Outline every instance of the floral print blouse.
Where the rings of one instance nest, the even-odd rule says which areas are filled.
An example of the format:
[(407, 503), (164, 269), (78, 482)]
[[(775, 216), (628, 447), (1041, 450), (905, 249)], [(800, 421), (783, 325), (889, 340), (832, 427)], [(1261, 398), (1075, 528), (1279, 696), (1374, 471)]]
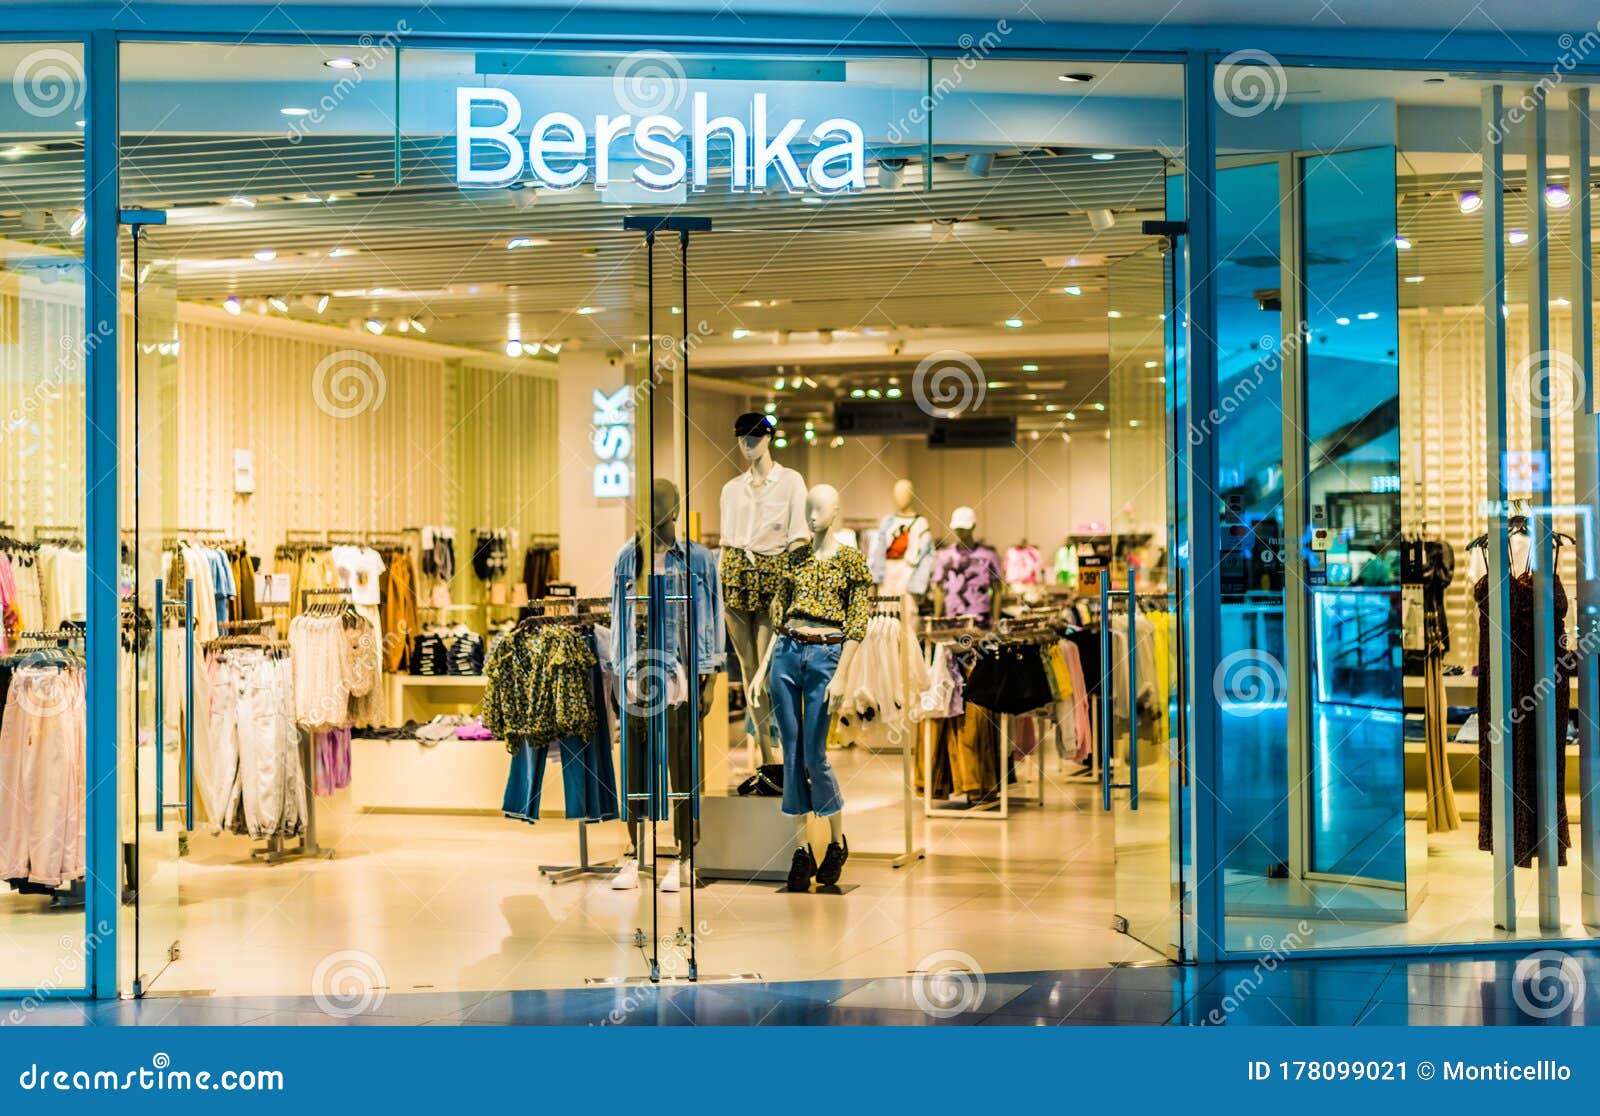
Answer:
[(507, 741), (508, 751), (523, 737), (536, 747), (567, 736), (586, 738), (593, 733), (596, 717), (590, 673), (598, 661), (584, 636), (568, 626), (551, 626), (538, 629), (518, 629), (497, 642), (485, 665), (487, 687), (482, 709), (483, 726)]
[(775, 626), (782, 627), (792, 618), (837, 623), (847, 640), (858, 641), (864, 639), (872, 611), (875, 585), (864, 554), (855, 548), (841, 545), (830, 557), (820, 559), (813, 553), (787, 567), (771, 604), (771, 615)]

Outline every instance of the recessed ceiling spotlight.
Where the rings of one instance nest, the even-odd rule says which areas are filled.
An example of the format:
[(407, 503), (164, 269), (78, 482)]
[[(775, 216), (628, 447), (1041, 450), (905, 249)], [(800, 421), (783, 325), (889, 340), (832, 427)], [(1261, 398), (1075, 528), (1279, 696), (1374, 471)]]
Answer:
[(1022, 371), (1026, 373), (1034, 373), (1039, 371), (1039, 365), (1035, 363), (1026, 363), (1022, 365)]
[(315, 309), (316, 313), (321, 314), (325, 312), (330, 302), (330, 295), (324, 294), (317, 297), (315, 305)]
[(1057, 75), (1057, 80), (1063, 83), (1071, 84), (1088, 82), (1093, 80), (1095, 75), (1088, 72), (1068, 72)]
[(504, 350), (507, 356), (514, 357), (522, 355), (524, 351), (523, 343), (520, 338), (509, 338), (505, 343)]
[(247, 208), (254, 208), (256, 204), (255, 198), (245, 195), (233, 195), (228, 200), (228, 204), (233, 206)]
[(509, 239), (505, 246), (507, 250), (513, 250), (530, 247), (547, 246), (550, 241), (537, 238), (523, 236)]
[(865, 398), (866, 394), (865, 390), (859, 387), (851, 390), (850, 393), (850, 398), (857, 399)]
[(274, 260), (278, 257), (276, 251), (271, 249), (262, 249), (253, 253), (254, 258), (258, 261), (263, 262), (269, 262)]
[(1463, 214), (1470, 214), (1478, 212), (1484, 204), (1480, 194), (1475, 191), (1468, 190), (1460, 193), (1457, 200), (1459, 210)]
[(1518, 228), (1512, 228), (1507, 231), (1506, 236), (1507, 243), (1515, 246), (1519, 246), (1527, 243), (1529, 235), (1525, 230)]
[(385, 329), (385, 325), (381, 320), (370, 318), (365, 321), (364, 325), (368, 332), (374, 335), (381, 335)]
[(1351, 320), (1349, 317), (1341, 316), (1335, 319), (1337, 325), (1342, 326), (1348, 326)]
[(807, 195), (801, 198), (802, 204), (811, 205), (822, 205), (823, 199), (814, 195)]
[(1069, 285), (1062, 289), (1064, 294), (1071, 296), (1081, 296), (1083, 292), (1081, 287), (1077, 285)]
[(1409, 284), (1419, 284), (1425, 281), (1425, 276), (1421, 275), (1412, 275), (1404, 277), (1404, 281)]
[(1397, 250), (1409, 250), (1413, 248), (1413, 243), (1408, 237), (1401, 235), (1396, 235), (1394, 242)]
[(1025, 322), (1019, 318), (1007, 318), (1003, 324), (1009, 328), (1022, 328)]
[(581, 316), (591, 316), (604, 310), (605, 308), (601, 306), (586, 305), (577, 308), (576, 313)]
[(282, 313), (288, 313), (289, 308), (286, 302), (281, 297), (275, 296), (270, 296), (267, 300), (269, 305), (272, 309)]
[(1551, 209), (1563, 210), (1569, 207), (1571, 200), (1570, 194), (1566, 186), (1552, 183), (1545, 188), (1545, 197), (1546, 203)]
[(225, 311), (231, 315), (238, 316), (241, 312), (242, 307), (239, 298), (230, 296), (223, 301), (222, 306)]
[(902, 397), (903, 393), (902, 389), (898, 387), (889, 387), (884, 391), (885, 396), (890, 399), (897, 399)]
[(339, 247), (335, 247), (328, 252), (328, 258), (341, 258), (357, 254), (358, 250), (354, 249)]
[(361, 67), (361, 63), (353, 57), (347, 56), (338, 56), (324, 61), (323, 66), (338, 70), (353, 70)]
[(1105, 162), (1115, 160), (1116, 156), (1113, 152), (1096, 152), (1091, 155), (1091, 160)]
[(1106, 409), (1106, 405), (1102, 402), (1097, 402), (1093, 404), (1095, 410), (1099, 412), (1104, 412)]
[(1367, 321), (1376, 320), (1379, 316), (1378, 312), (1372, 311), (1368, 311), (1357, 314), (1358, 320)]
[(279, 109), (280, 114), (289, 117), (303, 117), (309, 115), (312, 110), (308, 108), (299, 106), (286, 106)]
[(1111, 319), (1119, 319), (1122, 317), (1122, 313), (1117, 310), (1108, 310), (1107, 317)]

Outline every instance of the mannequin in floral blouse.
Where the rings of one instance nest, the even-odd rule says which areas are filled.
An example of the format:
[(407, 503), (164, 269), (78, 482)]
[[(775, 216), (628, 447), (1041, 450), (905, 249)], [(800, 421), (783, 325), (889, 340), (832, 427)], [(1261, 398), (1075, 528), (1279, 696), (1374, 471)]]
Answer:
[(839, 495), (831, 485), (818, 485), (810, 490), (805, 505), (806, 522), (813, 538), (808, 559), (786, 570), (771, 606), (776, 634), (757, 673), (751, 695), (760, 695), (770, 675), (769, 694), (785, 751), (783, 811), (793, 817), (813, 813), (828, 820), (831, 840), (820, 867), (808, 845), (797, 848), (788, 878), (789, 891), (809, 891), (812, 878), (825, 887), (836, 884), (849, 853), (842, 820), (843, 797), (825, 747), (829, 725), (844, 696), (844, 680), (869, 621), (876, 589), (863, 554), (838, 540)]

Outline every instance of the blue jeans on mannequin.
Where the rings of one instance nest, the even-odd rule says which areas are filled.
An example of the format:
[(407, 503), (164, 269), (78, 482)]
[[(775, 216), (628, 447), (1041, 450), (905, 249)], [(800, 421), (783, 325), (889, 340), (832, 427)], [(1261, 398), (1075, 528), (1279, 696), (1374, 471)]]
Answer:
[(784, 767), (783, 813), (794, 816), (812, 813), (825, 817), (839, 813), (843, 806), (842, 793), (827, 754), (826, 743), (830, 719), (825, 691), (836, 673), (842, 649), (840, 644), (807, 644), (781, 634), (776, 636), (771, 658), (768, 685), (773, 716), (783, 741)]

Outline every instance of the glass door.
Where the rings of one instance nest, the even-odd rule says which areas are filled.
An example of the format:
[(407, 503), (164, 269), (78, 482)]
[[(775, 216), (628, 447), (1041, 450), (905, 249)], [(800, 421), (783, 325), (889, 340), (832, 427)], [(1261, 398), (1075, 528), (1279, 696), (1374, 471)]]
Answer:
[(124, 245), (123, 283), (132, 289), (131, 347), (123, 367), (122, 556), (122, 664), (120, 669), (119, 762), (124, 827), (129, 837), (125, 887), (131, 892), (132, 932), (124, 920), (123, 990), (137, 997), (146, 993), (180, 952), (179, 871), (193, 817), (193, 657), (192, 586), (168, 576), (169, 546), (176, 525), (178, 492), (176, 415), (179, 361), (176, 264), (158, 249), (161, 213), (134, 214)]
[(1108, 427), (1113, 545), (1112, 578), (1102, 584), (1102, 631), (1111, 653), (1103, 657), (1102, 792), (1115, 820), (1116, 927), (1171, 958), (1181, 959), (1182, 856), (1182, 696), (1180, 600), (1181, 568), (1171, 553), (1175, 456), (1172, 370), (1173, 244), (1165, 242), (1147, 247), (1112, 266), (1108, 271), (1109, 357)]

